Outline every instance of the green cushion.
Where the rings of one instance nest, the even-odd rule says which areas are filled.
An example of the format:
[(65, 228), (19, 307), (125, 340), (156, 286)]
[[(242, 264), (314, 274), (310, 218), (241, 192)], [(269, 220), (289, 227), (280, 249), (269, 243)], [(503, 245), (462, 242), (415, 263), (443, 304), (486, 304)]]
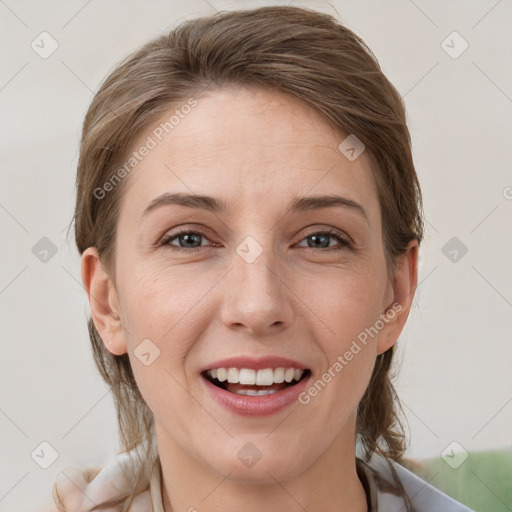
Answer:
[(478, 512), (512, 512), (512, 448), (508, 449), (482, 452), (469, 452), (468, 458), (455, 470), (440, 457), (433, 458), (416, 461), (409, 459), (405, 467), (443, 492), (469, 507)]

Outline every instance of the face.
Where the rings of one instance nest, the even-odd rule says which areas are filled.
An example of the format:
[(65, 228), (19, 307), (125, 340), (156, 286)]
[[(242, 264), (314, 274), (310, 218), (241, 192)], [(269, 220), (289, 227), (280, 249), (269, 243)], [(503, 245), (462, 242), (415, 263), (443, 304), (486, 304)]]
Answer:
[[(268, 481), (268, 473), (279, 479), (291, 477), (312, 466), (331, 447), (354, 448), (356, 408), (369, 382), (376, 356), (393, 345), (404, 323), (397, 314), (382, 319), (401, 291), (387, 276), (383, 249), (379, 201), (365, 152), (351, 162), (337, 147), (348, 135), (337, 132), (307, 105), (280, 93), (258, 90), (227, 89), (196, 98), (197, 103), (128, 175), (117, 228), (115, 276), (108, 303), (119, 314), (121, 327), (94, 319), (102, 338), (114, 354), (128, 353), (140, 391), (154, 415), (158, 441), (169, 450), (196, 461), (217, 472), (239, 480)], [(267, 368), (291, 368), (303, 371), (301, 380), (259, 387), (233, 383), (209, 382), (205, 369), (246, 368), (240, 374), (227, 370), (228, 380), (268, 378)], [(197, 201), (195, 208), (171, 201), (170, 194), (213, 197), (220, 206), (213, 210), (209, 201)], [(174, 108), (140, 136), (133, 149), (139, 148), (159, 125), (171, 116)], [(237, 393), (249, 388), (276, 392), (254, 396)], [(322, 196), (342, 197), (330, 203), (306, 200)], [(243, 463), (247, 455), (261, 459), (253, 465)], [(279, 369), (269, 376), (280, 381)], [(361, 334), (373, 327), (373, 336)]]

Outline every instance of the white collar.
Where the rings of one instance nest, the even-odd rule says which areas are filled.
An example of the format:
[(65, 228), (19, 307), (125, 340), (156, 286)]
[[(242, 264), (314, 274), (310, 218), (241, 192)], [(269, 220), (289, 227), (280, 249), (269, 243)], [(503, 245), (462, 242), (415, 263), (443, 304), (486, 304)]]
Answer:
[[(451, 498), (401, 465), (393, 461), (387, 459), (375, 453), (369, 461), (363, 461), (373, 475), (378, 475), (377, 482), (380, 478), (394, 486), (394, 481), (390, 465), (394, 468), (401, 483), (412, 505), (414, 512), (473, 512), (471, 509)], [(404, 498), (382, 490), (377, 483), (377, 502), (378, 512), (406, 512), (407, 509)]]

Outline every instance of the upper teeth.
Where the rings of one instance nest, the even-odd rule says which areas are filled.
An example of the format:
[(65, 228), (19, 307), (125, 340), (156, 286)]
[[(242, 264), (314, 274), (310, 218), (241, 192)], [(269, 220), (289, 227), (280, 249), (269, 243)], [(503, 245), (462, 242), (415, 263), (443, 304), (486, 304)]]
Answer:
[(245, 368), (219, 368), (207, 370), (207, 373), (210, 377), (218, 379), (221, 383), (227, 380), (230, 383), (239, 383), (245, 385), (250, 385), (269, 386), (275, 383), (290, 382), (293, 380), (300, 380), (304, 372), (303, 370), (291, 368), (269, 368), (257, 370)]

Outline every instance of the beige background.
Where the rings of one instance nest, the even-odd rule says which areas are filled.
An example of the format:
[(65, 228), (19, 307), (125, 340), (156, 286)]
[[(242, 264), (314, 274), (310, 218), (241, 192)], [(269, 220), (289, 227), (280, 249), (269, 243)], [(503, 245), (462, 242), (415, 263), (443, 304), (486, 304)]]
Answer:
[[(512, 4), (509, 0), (453, 1), (353, 1), (291, 2), (342, 16), (341, 21), (364, 38), (376, 54), (384, 71), (406, 100), (416, 164), (424, 195), (427, 231), (421, 253), (420, 282), (411, 316), (399, 343), (402, 366), (397, 385), (408, 417), (411, 436), (410, 457), (437, 457), (454, 439), (469, 451), (512, 446), (512, 338), (510, 332), (512, 313), (512, 183), (510, 139), (512, 132), (512, 30)], [(81, 121), (97, 86), (117, 61), (151, 37), (175, 24), (181, 18), (227, 9), (279, 3), (271, 2), (78, 0), (66, 1), (0, 0), (1, 66), (0, 76), (1, 152), (0, 224), (2, 237), (0, 289), (2, 343), (0, 401), (0, 512), (34, 510), (51, 486), (58, 472), (65, 467), (107, 463), (118, 448), (113, 404), (93, 365), (85, 323), (88, 308), (80, 280), (79, 257), (65, 230), (73, 210), (74, 178)], [(469, 249), (456, 263), (443, 254), (444, 245), (455, 236)], [(46, 262), (40, 261), (31, 250), (45, 236), (58, 252)], [(38, 35), (47, 30), (59, 47), (44, 60), (30, 45), (46, 37), (45, 49), (50, 49), (51, 38)], [(455, 56), (468, 43), (467, 51), (452, 59), (441, 44), (455, 30), (463, 39), (451, 35), (443, 45)], [(40, 466), (50, 462), (53, 449), (59, 456), (46, 470)]]

